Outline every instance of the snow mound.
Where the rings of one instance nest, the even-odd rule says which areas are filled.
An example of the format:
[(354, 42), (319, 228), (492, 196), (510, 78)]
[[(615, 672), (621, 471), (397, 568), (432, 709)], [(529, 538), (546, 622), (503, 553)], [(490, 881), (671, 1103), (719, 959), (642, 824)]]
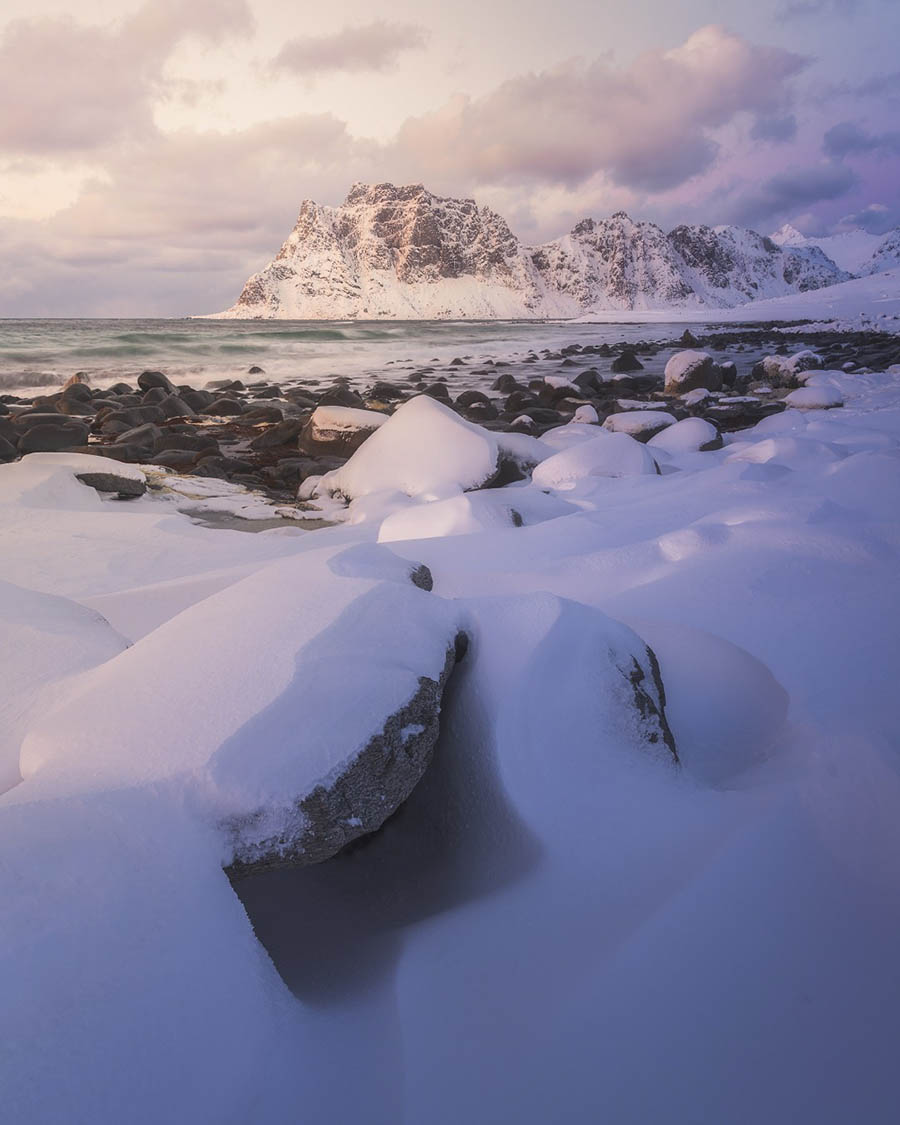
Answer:
[(577, 424), (595, 424), (599, 422), (599, 417), (595, 408), (591, 404), (586, 404), (577, 408), (573, 416), (573, 422)]
[(408, 401), (359, 448), (345, 465), (322, 477), (318, 490), (353, 500), (372, 493), (393, 490), (420, 497), (444, 497), (483, 486), (497, 473), (499, 450), (497, 438), (488, 431), (461, 418), (448, 407), (423, 394)]
[(653, 474), (658, 473), (658, 466), (644, 445), (624, 433), (608, 433), (588, 441), (579, 442), (547, 459), (537, 466), (532, 475), (533, 484), (541, 488), (556, 490), (570, 490), (587, 478)]
[(0, 580), (0, 794), (20, 782), (19, 761), (20, 745), (30, 723), (51, 704), (50, 686), (67, 677), (100, 664), (125, 650), (126, 642), (99, 613), (66, 598), (36, 592)]
[(633, 623), (658, 658), (666, 693), (666, 712), (678, 746), (680, 762), (688, 773), (708, 785), (724, 786), (770, 757), (785, 728), (789, 697), (767, 667), (744, 650), (713, 634), (686, 626), (642, 621)]
[(785, 400), (790, 407), (803, 410), (814, 409), (827, 409), (844, 406), (844, 397), (837, 388), (823, 384), (805, 386), (793, 391), (786, 396)]
[(674, 425), (676, 421), (675, 417), (667, 412), (649, 409), (626, 411), (610, 415), (603, 423), (604, 428), (615, 433), (621, 433), (644, 438), (651, 437), (667, 427)]
[[(177, 778), (195, 792), (196, 808), (228, 828), (228, 863), (312, 862), (328, 856), (390, 815), (420, 777), (434, 741), (442, 687), (449, 670), (459, 622), (452, 606), (407, 582), (339, 576), (330, 565), (333, 549), (279, 561), (190, 607), (84, 678), (70, 699), (33, 724), (22, 745), (21, 770), (30, 791), (57, 796), (167, 783)], [(398, 760), (403, 776), (396, 791), (387, 764), (394, 762), (397, 716), (410, 717), (409, 723), (423, 725), (417, 741), (409, 740)], [(372, 768), (363, 779), (354, 773), (361, 761)], [(345, 705), (351, 683), (353, 706)]]
[(688, 418), (674, 423), (652, 437), (648, 443), (650, 447), (672, 454), (687, 453), (715, 449), (721, 446), (722, 440), (717, 428), (707, 420), (698, 418)]

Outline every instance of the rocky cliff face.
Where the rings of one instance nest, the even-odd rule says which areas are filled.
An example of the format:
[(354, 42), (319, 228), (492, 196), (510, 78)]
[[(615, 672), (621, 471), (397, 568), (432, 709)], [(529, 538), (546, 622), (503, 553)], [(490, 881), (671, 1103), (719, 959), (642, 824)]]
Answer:
[(500, 215), (471, 201), (437, 197), (420, 185), (356, 184), (339, 208), (304, 201), (295, 227), (272, 262), (247, 282), (236, 304), (220, 316), (230, 318), (335, 319), (447, 319), (573, 317), (594, 311), (732, 307), (753, 300), (823, 287), (849, 278), (817, 246), (784, 246), (738, 227), (680, 226), (668, 234), (653, 223), (632, 221), (623, 211), (603, 220), (584, 219), (565, 237), (531, 249), (522, 246)]

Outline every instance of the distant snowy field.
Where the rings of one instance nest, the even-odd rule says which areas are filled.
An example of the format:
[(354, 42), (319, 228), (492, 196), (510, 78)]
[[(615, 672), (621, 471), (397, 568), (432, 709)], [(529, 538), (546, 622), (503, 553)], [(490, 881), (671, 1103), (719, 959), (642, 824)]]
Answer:
[[(81, 484), (77, 454), (35, 454), (0, 470), (0, 898), (0, 1116), (14, 1124), (259, 1125), (360, 1120), (385, 1125), (545, 1125), (550, 1122), (896, 1125), (900, 1095), (896, 1045), (900, 1038), (900, 370), (882, 373), (815, 372), (800, 405), (845, 401), (840, 409), (789, 409), (701, 454), (695, 427), (665, 431), (648, 444), (577, 422), (534, 439), (489, 433), (412, 399), (322, 489), (350, 496), (319, 501), (336, 526), (306, 533), (296, 522), (252, 535), (197, 524), (204, 511), (265, 515), (235, 486), (195, 479), (124, 502)], [(459, 626), (471, 641), (445, 696), (435, 760), (399, 817), (361, 850), (313, 868), (255, 876), (231, 891), (222, 816), (262, 801), (277, 819), (286, 791), (334, 769), (432, 665)], [(657, 652), (681, 766), (644, 747), (610, 676), (610, 656), (635, 645), (635, 633)], [(503, 488), (480, 488), (499, 452), (536, 464), (532, 478)], [(839, 318), (851, 319), (858, 286), (888, 284), (869, 278), (840, 287)], [(406, 583), (407, 560), (431, 568), (431, 594)], [(835, 291), (791, 299), (806, 317)]]

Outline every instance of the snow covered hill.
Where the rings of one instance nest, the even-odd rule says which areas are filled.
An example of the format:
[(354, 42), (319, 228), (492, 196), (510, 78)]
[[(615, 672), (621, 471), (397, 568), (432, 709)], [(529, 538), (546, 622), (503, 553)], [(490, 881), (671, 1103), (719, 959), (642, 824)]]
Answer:
[(440, 198), (419, 185), (384, 185), (355, 184), (341, 207), (327, 207), (308, 200), (303, 203), (296, 225), (272, 262), (248, 280), (236, 304), (216, 317), (231, 319), (476, 319), (574, 317), (598, 311), (727, 308), (757, 299), (778, 297), (845, 281), (849, 276), (815, 246), (780, 246), (752, 231), (734, 227), (682, 226), (667, 234), (654, 223), (634, 221), (622, 211), (604, 220), (584, 219), (565, 237), (531, 249), (522, 245), (500, 215), (469, 200)]
[(785, 249), (791, 248), (799, 250), (818, 248), (842, 269), (859, 276), (882, 272), (900, 264), (900, 227), (884, 235), (876, 235), (860, 229), (817, 238), (808, 238), (790, 224), (786, 224), (771, 236), (773, 242)]

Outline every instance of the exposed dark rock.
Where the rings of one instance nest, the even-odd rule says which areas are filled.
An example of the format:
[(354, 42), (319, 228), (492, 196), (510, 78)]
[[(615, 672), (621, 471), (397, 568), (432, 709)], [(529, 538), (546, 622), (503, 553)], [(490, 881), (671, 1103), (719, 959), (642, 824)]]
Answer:
[(175, 387), (163, 373), (158, 371), (148, 370), (142, 372), (138, 377), (137, 384), (142, 390), (148, 391), (154, 388), (163, 388), (168, 394), (175, 393)]
[(637, 357), (632, 349), (624, 349), (619, 356), (614, 359), (611, 365), (611, 369), (613, 373), (628, 373), (643, 370), (644, 366)]

